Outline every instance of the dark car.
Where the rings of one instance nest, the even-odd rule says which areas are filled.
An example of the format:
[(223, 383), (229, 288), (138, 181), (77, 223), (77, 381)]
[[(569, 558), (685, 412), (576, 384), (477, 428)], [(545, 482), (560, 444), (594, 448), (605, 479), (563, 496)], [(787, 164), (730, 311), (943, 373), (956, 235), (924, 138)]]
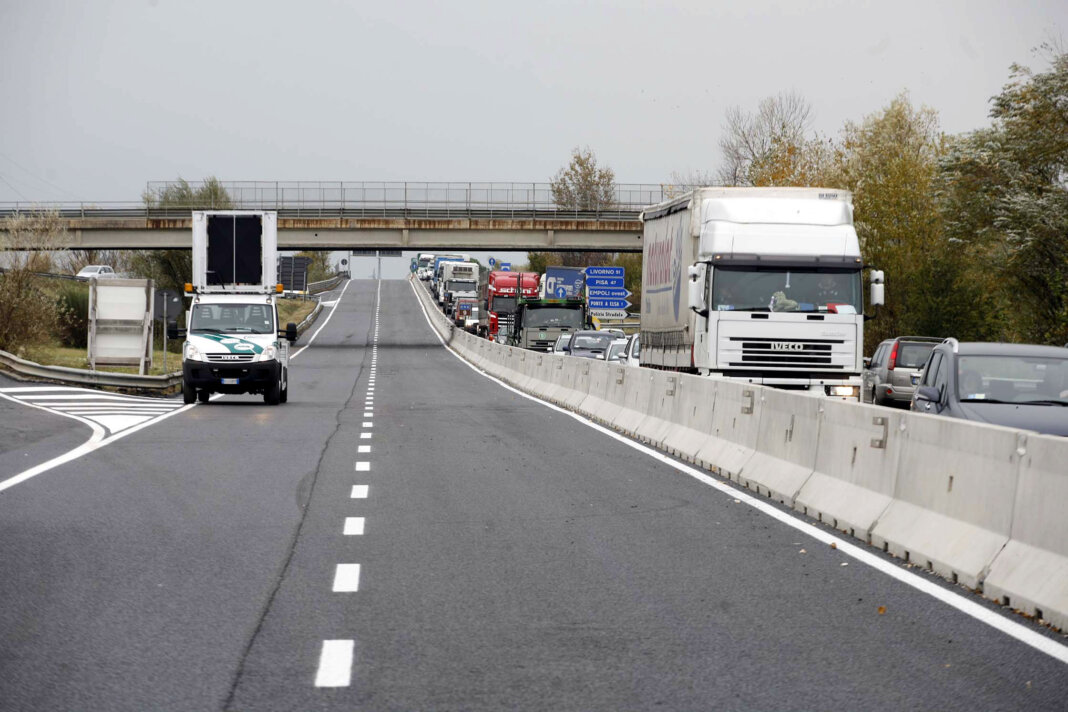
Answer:
[(861, 395), (862, 401), (883, 405), (898, 405), (908, 408), (924, 366), (931, 350), (944, 339), (931, 337), (909, 336), (900, 336), (880, 343), (862, 374), (862, 383)]
[(955, 339), (947, 339), (932, 350), (911, 403), (911, 410), (1068, 437), (1068, 348), (1034, 345), (990, 343), (960, 343)]
[(619, 337), (614, 334), (606, 331), (586, 330), (575, 331), (569, 345), (572, 356), (588, 358), (603, 358), (603, 354), (608, 350), (610, 344)]

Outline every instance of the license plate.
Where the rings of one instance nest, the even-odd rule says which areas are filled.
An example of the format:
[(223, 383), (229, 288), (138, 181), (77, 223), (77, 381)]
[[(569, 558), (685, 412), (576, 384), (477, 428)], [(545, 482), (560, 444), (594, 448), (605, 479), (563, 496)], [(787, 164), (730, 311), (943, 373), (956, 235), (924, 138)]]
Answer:
[(238, 385), (240, 379), (232, 378), (222, 378), (221, 381), (222, 385)]

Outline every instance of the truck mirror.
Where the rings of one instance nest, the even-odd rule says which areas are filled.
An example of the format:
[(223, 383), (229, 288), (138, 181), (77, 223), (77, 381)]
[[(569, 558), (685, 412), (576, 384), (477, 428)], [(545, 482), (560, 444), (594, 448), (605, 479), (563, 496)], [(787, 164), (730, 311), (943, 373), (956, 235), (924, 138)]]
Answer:
[(870, 296), (869, 303), (873, 306), (879, 306), (884, 304), (885, 290), (885, 285), (881, 283), (873, 283), (870, 286)]
[(291, 322), (286, 325), (285, 336), (286, 340), (291, 343), (295, 343), (298, 337), (297, 329), (297, 325)]
[(703, 263), (697, 263), (688, 268), (689, 279), (688, 284), (688, 297), (691, 310), (705, 317), (709, 316), (705, 297), (706, 292), (705, 281), (707, 270), (707, 265)]

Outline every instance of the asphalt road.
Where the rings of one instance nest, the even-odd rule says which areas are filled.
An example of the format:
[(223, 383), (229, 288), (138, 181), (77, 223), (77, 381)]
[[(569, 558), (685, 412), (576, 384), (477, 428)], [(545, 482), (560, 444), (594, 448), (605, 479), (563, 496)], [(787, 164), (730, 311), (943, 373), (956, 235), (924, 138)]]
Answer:
[[(352, 281), (312, 345), (293, 361), (289, 404), (269, 408), (259, 398), (230, 396), (188, 409), (0, 493), (0, 708), (4, 710), (660, 709), (1063, 709), (1068, 687), (1065, 665), (587, 426), (484, 378), (440, 346), (424, 319), (407, 282)], [(10, 460), (42, 461), (88, 437), (89, 429), (77, 422), (0, 399), (0, 481), (21, 468)]]

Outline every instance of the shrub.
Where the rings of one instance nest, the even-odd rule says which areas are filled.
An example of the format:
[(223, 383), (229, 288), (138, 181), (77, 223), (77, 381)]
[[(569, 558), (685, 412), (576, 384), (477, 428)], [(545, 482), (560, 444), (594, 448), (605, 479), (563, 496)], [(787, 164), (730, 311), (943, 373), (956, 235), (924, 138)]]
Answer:
[(70, 283), (64, 285), (58, 292), (56, 302), (56, 335), (65, 346), (87, 348), (89, 316), (89, 297), (88, 288), (82, 283)]

